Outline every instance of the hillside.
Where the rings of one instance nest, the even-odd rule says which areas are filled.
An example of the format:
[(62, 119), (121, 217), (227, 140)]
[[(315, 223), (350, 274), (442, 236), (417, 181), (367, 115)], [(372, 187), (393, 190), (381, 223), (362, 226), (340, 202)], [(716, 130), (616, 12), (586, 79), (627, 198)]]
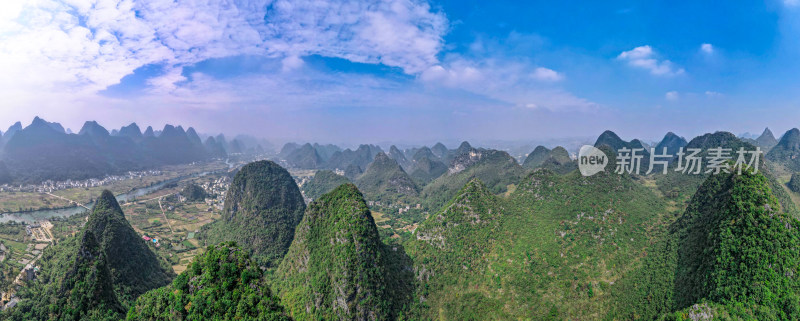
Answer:
[(800, 254), (795, 250), (800, 244), (795, 230), (800, 222), (781, 211), (768, 178), (760, 174), (721, 174), (708, 177), (691, 199), (685, 212), (669, 229), (669, 234), (649, 251), (652, 255), (644, 260), (642, 269), (632, 274), (637, 278), (622, 283), (630, 296), (620, 298), (621, 311), (644, 318), (655, 318), (661, 315), (667, 320), (678, 320), (692, 313), (702, 312), (712, 319), (792, 320), (800, 317), (799, 311), (800, 282), (793, 276), (800, 261)]
[(314, 177), (304, 184), (301, 188), (304, 196), (313, 200), (333, 190), (337, 187), (343, 184), (350, 183), (350, 180), (329, 170), (320, 170), (315, 173)]
[(800, 130), (793, 128), (785, 133), (781, 139), (766, 155), (766, 159), (768, 160), (782, 165), (793, 171), (800, 171)]
[(664, 147), (669, 155), (674, 155), (678, 153), (681, 147), (685, 147), (689, 143), (682, 137), (678, 136), (672, 132), (668, 132), (660, 142), (654, 148), (657, 155), (663, 154)]
[(550, 153), (550, 149), (543, 146), (539, 145), (530, 153), (526, 157), (522, 165), (524, 167), (530, 169), (537, 168), (549, 157)]
[(112, 194), (105, 190), (95, 204), (82, 231), (53, 246), (46, 248), (38, 262), (41, 268), (36, 280), (21, 289), (18, 295), (22, 298), (17, 307), (5, 315), (11, 320), (68, 320), (84, 318), (90, 320), (119, 320), (136, 297), (150, 290), (169, 284), (174, 274), (167, 264), (155, 255), (129, 224)]
[(634, 139), (629, 142), (622, 140), (617, 134), (610, 130), (606, 130), (599, 136), (594, 145), (594, 146), (599, 148), (603, 146), (607, 146), (610, 147), (614, 155), (618, 154), (620, 149), (626, 148), (631, 150), (638, 149), (643, 149), (636, 154), (642, 156), (639, 169), (639, 174), (643, 174), (646, 173), (649, 167), (650, 159), (650, 150), (642, 142), (637, 139)]
[(285, 313), (277, 297), (273, 296), (263, 272), (255, 262), (251, 260), (247, 254), (233, 243), (221, 243), (223, 244), (209, 246), (205, 253), (194, 258), (193, 262), (168, 286), (150, 291), (139, 297), (127, 315), (127, 320), (171, 321), (196, 320), (291, 320)]
[(439, 161), (427, 156), (417, 154), (420, 156), (416, 156), (413, 160), (414, 168), (410, 175), (418, 184), (423, 186), (434, 180), (448, 171), (447, 165)]
[(288, 249), (294, 235), (295, 228), (302, 218), (305, 204), (299, 189), (289, 173), (283, 168), (271, 161), (258, 161), (246, 165), (235, 175), (227, 193), (221, 219), (203, 227), (201, 236), (207, 246), (229, 241), (233, 241), (243, 246), (258, 264), (269, 267), (277, 265)]
[(573, 170), (577, 169), (577, 163), (571, 159), (567, 150), (560, 146), (558, 146), (551, 150), (541, 145), (535, 148), (525, 159), (522, 166), (527, 169), (545, 168), (558, 173), (567, 173)]
[(334, 152), (331, 156), (326, 165), (327, 169), (341, 169), (345, 170), (352, 165), (362, 169), (365, 169), (378, 153), (383, 151), (379, 146), (362, 144), (354, 151), (350, 149)]
[(406, 303), (411, 280), (407, 269), (392, 267), (402, 262), (402, 247), (392, 248), (381, 243), (373, 218), (361, 194), (354, 184), (344, 184), (310, 204), (299, 226), (289, 251), (275, 273), (274, 287), (290, 315), (297, 320), (378, 320), (393, 319)]
[(374, 161), (369, 165), (364, 173), (356, 179), (356, 184), (368, 199), (385, 201), (403, 199), (410, 197), (416, 197), (419, 193), (419, 189), (411, 178), (394, 159), (389, 158), (385, 153), (381, 152), (375, 156)]
[(495, 197), (489, 188), (473, 180), (439, 211), (420, 224), (414, 238), (405, 245), (414, 261), (420, 283), (415, 302), (426, 302), (414, 306), (414, 313), (421, 319), (456, 320), (507, 320), (512, 319), (555, 320), (582, 320), (603, 319), (615, 302), (610, 290), (613, 283), (624, 277), (628, 271), (637, 265), (649, 243), (649, 231), (667, 216), (666, 203), (649, 189), (637, 183), (629, 176), (601, 173), (591, 177), (583, 177), (576, 171), (562, 176), (543, 168), (518, 181), (516, 190), (506, 199)]
[(315, 169), (319, 168), (323, 166), (323, 160), (317, 152), (317, 151), (311, 144), (307, 143), (300, 147), (293, 150), (286, 156), (286, 160), (289, 165), (296, 168), (305, 169)]
[(174, 276), (171, 268), (152, 251), (147, 244), (135, 231), (125, 217), (114, 196), (110, 191), (105, 190), (96, 201), (85, 226), (86, 230), (92, 232), (100, 246), (100, 248), (106, 255), (114, 286), (120, 300), (125, 303), (133, 300), (143, 293), (151, 289), (163, 286), (169, 282)]
[[(468, 306), (490, 300), (478, 291), (471, 290), (473, 284), (488, 272), (486, 262), (495, 248), (498, 237), (502, 237), (502, 226), (503, 216), (507, 214), (497, 199), (479, 179), (471, 179), (443, 209), (423, 221), (415, 232), (413, 240), (407, 244), (407, 251), (414, 259), (416, 278), (422, 282), (415, 296), (424, 301), (429, 309), (418, 307), (421, 319), (464, 320), (474, 318), (480, 319), (489, 318), (497, 311), (480, 315), (474, 310), (465, 315), (455, 311), (463, 309), (483, 309), (483, 306)], [(436, 317), (436, 311), (445, 310)], [(493, 315), (499, 318), (502, 314)]]
[(502, 151), (482, 149), (475, 149), (470, 147), (467, 151), (455, 157), (448, 168), (448, 172), (442, 175), (424, 187), (421, 196), (430, 210), (435, 211), (455, 196), (458, 191), (468, 182), (474, 178), (480, 179), (492, 193), (497, 194), (507, 191), (509, 185), (516, 184), (524, 174), (524, 169), (507, 153)]
[(768, 150), (778, 144), (778, 140), (775, 138), (773, 134), (769, 128), (765, 128), (764, 132), (755, 140), (758, 146), (766, 150)]
[(57, 267), (58, 271), (47, 275), (54, 277), (54, 284), (36, 285), (32, 292), (30, 287), (23, 294), (31, 299), (24, 300), (13, 310), (0, 314), (10, 320), (120, 320), (124, 315), (124, 309), (118, 300), (115, 294), (106, 255), (101, 249), (92, 232), (87, 230), (80, 239), (74, 238), (68, 247), (64, 247), (60, 249), (73, 251), (67, 256), (68, 260), (61, 260), (57, 266), (51, 265), (43, 265), (47, 267)]

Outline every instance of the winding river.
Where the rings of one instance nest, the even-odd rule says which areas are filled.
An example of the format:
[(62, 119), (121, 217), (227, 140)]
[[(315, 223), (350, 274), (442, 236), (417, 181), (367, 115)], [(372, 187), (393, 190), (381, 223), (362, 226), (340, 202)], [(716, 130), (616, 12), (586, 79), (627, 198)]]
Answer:
[[(86, 208), (79, 206), (74, 206), (58, 209), (50, 209), (21, 212), (10, 212), (0, 214), (0, 223), (3, 223), (12, 221), (30, 223), (56, 217), (67, 217), (88, 211)], [(116, 195), (118, 202), (127, 202), (162, 189), (166, 185), (190, 178), (200, 177), (221, 172), (223, 171), (214, 171), (212, 172), (205, 172), (190, 174), (162, 181), (158, 183), (148, 186), (134, 189), (128, 192)], [(91, 208), (94, 203), (87, 203), (86, 206)]]

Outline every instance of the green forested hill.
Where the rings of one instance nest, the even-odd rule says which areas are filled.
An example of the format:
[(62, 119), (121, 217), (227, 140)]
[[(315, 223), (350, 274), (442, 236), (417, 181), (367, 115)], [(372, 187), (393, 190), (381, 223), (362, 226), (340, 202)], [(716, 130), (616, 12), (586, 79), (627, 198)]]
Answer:
[(292, 317), (298, 320), (378, 320), (393, 319), (402, 309), (407, 302), (407, 297), (410, 292), (410, 269), (394, 266), (402, 263), (402, 247), (388, 247), (381, 242), (372, 216), (361, 194), (353, 184), (344, 184), (309, 205), (288, 252), (275, 274), (274, 288)]
[(337, 174), (329, 170), (320, 170), (315, 173), (314, 177), (302, 186), (302, 190), (305, 196), (313, 200), (318, 198), (322, 195), (331, 191), (340, 185), (351, 182), (345, 177)]
[(800, 171), (800, 145), (800, 130), (793, 128), (785, 133), (779, 142), (766, 154), (766, 158), (771, 161), (785, 166), (794, 171)]
[(150, 291), (140, 297), (128, 313), (127, 320), (168, 321), (199, 320), (264, 320), (277, 321), (290, 319), (285, 313), (277, 297), (273, 296), (263, 272), (255, 262), (251, 260), (248, 254), (233, 243), (223, 243), (210, 246), (205, 253), (195, 258), (186, 271), (182, 273), (168, 286)]
[(171, 267), (154, 253), (129, 223), (112, 193), (106, 189), (96, 201), (85, 227), (86, 231), (91, 231), (100, 245), (100, 249), (105, 253), (111, 275), (117, 294), (122, 302), (130, 302), (148, 290), (166, 285), (174, 276)]
[(295, 228), (302, 218), (305, 204), (299, 189), (289, 173), (283, 168), (271, 161), (259, 161), (244, 165), (234, 178), (227, 193), (221, 220), (204, 226), (201, 236), (208, 246), (228, 241), (234, 241), (250, 252), (257, 263), (266, 266), (276, 266), (288, 249), (294, 235)]
[(626, 176), (604, 173), (586, 178), (575, 172), (565, 175), (559, 175), (548, 170), (538, 170), (523, 179), (508, 199), (497, 199), (491, 192), (476, 181), (471, 182), (437, 213), (421, 224), (414, 238), (405, 245), (415, 264), (419, 283), (416, 310), (423, 319), (460, 320), (561, 319), (585, 320), (601, 319), (612, 305), (611, 287), (643, 258), (650, 239), (648, 232), (668, 214), (665, 203), (650, 190)]
[(635, 273), (621, 288), (625, 289), (619, 298), (621, 308), (618, 315), (643, 319), (652, 319), (662, 314), (665, 320), (684, 320), (692, 313), (704, 312), (710, 319), (781, 320), (795, 320), (800, 318), (800, 282), (795, 276), (800, 265), (800, 237), (796, 231), (800, 222), (783, 212), (772, 192), (768, 178), (763, 175), (746, 172), (741, 175), (733, 174), (722, 174), (708, 177), (692, 198), (685, 212), (669, 229), (669, 233), (652, 247), (652, 255), (645, 259), (643, 268)]
[(516, 184), (523, 177), (525, 170), (507, 153), (503, 151), (467, 148), (467, 151), (454, 158), (447, 172), (424, 187), (420, 197), (432, 211), (435, 211), (455, 196), (457, 192), (473, 178), (479, 178), (492, 193), (498, 194), (507, 191), (509, 185)]
[(371, 200), (378, 200), (382, 201), (389, 200), (406, 199), (418, 196), (419, 189), (411, 178), (394, 159), (389, 158), (385, 153), (381, 152), (376, 155), (374, 161), (369, 165), (364, 173), (356, 179), (356, 184), (360, 190)]
[(36, 280), (20, 290), (20, 304), (9, 313), (8, 317), (13, 320), (119, 320), (127, 307), (143, 292), (169, 284), (174, 274), (167, 264), (154, 254), (129, 224), (112, 193), (106, 190), (97, 200), (89, 216), (85, 227), (79, 234), (46, 249), (37, 263), (41, 268)]

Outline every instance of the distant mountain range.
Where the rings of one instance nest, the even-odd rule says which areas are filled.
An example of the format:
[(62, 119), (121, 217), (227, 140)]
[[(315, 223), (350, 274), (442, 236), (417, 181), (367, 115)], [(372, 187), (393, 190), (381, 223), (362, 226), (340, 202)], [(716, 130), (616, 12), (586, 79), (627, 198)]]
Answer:
[(260, 145), (246, 145), (237, 138), (229, 142), (221, 135), (215, 137), (208, 137), (204, 144), (196, 131), (190, 127), (185, 131), (182, 126), (165, 125), (161, 131), (155, 131), (149, 125), (143, 134), (138, 125), (133, 123), (111, 132), (95, 121), (87, 121), (77, 134), (68, 133), (60, 124), (46, 121), (36, 116), (29, 126), (23, 128), (20, 122), (15, 123), (2, 136), (2, 158), (0, 162), (0, 184), (13, 182), (22, 183), (33, 183), (46, 180), (56, 180), (98, 178), (111, 174), (122, 173), (127, 171), (149, 169), (157, 166), (187, 163), (225, 157), (229, 154), (264, 151)]

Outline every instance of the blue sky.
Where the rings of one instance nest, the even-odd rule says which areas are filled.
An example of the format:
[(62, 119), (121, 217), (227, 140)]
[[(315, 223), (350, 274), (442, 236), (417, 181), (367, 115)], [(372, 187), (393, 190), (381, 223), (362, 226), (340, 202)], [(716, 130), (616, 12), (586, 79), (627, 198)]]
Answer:
[(180, 0), (9, 0), (0, 4), (0, 92), (1, 129), (19, 119), (26, 123), (36, 115), (77, 130), (85, 120), (96, 120), (113, 129), (134, 121), (142, 125), (185, 124), (206, 133), (250, 134), (280, 141), (433, 143), (438, 140), (535, 140), (558, 137), (595, 136), (609, 128), (626, 138), (658, 139), (668, 131), (689, 137), (711, 131), (759, 132), (768, 125), (778, 134), (800, 124), (800, 0), (777, 0), (723, 3), (708, 1), (439, 1), (397, 0), (367, 1), (249, 0), (200, 2)]

